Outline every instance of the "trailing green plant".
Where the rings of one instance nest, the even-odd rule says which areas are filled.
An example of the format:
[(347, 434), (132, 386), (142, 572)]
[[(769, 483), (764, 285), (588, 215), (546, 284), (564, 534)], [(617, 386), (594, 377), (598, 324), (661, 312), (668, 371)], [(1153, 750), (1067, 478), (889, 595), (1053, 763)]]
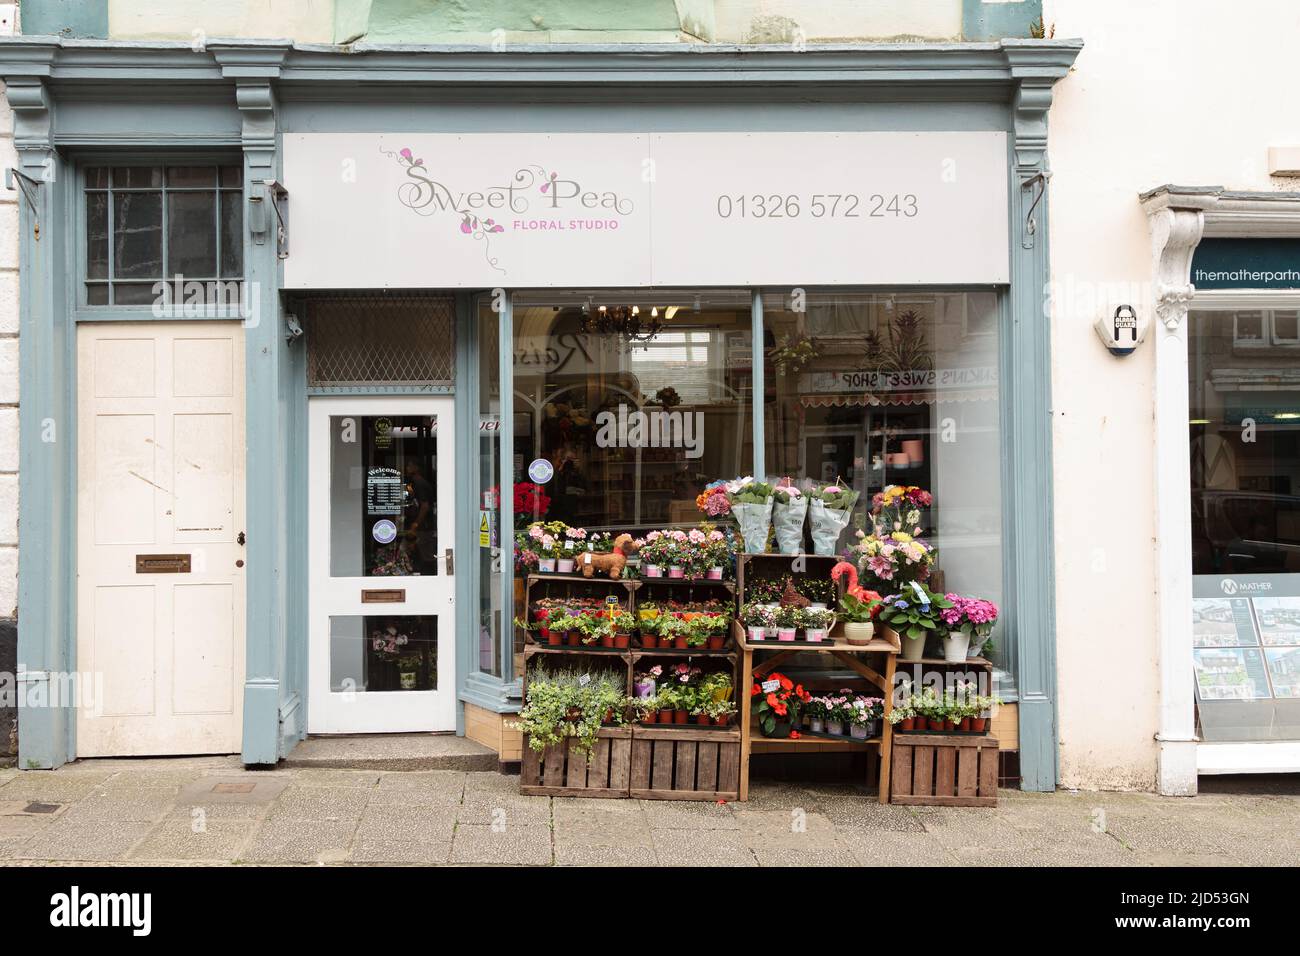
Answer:
[(525, 734), (530, 748), (539, 753), (572, 738), (574, 750), (585, 757), (592, 753), (600, 728), (610, 716), (615, 724), (623, 723), (632, 703), (626, 694), (623, 675), (613, 671), (592, 673), (573, 670), (550, 672), (540, 667), (530, 676), (524, 704), (516, 721), (509, 722), (509, 726)]

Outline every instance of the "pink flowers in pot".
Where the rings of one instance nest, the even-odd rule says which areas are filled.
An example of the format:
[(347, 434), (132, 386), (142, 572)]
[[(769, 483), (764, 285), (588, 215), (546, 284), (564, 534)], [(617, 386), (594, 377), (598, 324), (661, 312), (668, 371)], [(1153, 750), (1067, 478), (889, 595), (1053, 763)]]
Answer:
[(959, 631), (980, 638), (986, 638), (990, 635), (999, 613), (997, 606), (992, 602), (981, 598), (963, 597), (953, 593), (949, 593), (944, 596), (953, 606), (941, 610), (941, 618), (950, 630)]

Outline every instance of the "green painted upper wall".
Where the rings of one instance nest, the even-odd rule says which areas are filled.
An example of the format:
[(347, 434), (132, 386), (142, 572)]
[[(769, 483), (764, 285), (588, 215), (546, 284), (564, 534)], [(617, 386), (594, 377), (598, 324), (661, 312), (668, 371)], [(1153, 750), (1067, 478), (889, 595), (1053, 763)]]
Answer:
[(288, 38), (301, 43), (428, 43), (707, 42), (792, 44), (834, 41), (927, 40), (978, 40), (1028, 36), (1041, 15), (1041, 0), (627, 0), (23, 0), (19, 21), (23, 34), (130, 39), (193, 39), (205, 37)]

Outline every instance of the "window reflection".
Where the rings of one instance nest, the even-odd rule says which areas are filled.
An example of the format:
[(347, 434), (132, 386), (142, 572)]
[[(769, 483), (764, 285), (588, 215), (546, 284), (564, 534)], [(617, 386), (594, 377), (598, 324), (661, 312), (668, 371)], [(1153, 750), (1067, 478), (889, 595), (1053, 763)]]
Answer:
[(432, 691), (437, 689), (437, 618), (429, 616), (334, 616), (330, 618), (330, 686), (336, 692)]

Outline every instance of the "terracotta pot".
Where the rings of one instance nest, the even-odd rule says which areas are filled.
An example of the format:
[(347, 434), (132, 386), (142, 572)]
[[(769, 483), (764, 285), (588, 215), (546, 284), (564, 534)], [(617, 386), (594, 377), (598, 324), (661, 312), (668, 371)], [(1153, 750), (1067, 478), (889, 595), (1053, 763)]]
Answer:
[(928, 719), (928, 729), (933, 732), (941, 732), (944, 728), (944, 720)]
[(724, 647), (725, 641), (725, 635), (719, 634), (709, 635), (707, 642), (708, 649), (713, 650), (720, 650)]
[(987, 718), (979, 717), (970, 718), (970, 729), (974, 732), (979, 733), (983, 733), (987, 731)]
[(674, 711), (674, 724), (685, 724), (689, 722), (689, 713), (683, 709)]
[(548, 631), (546, 634), (546, 643), (550, 646), (560, 646), (563, 644), (564, 634), (557, 632), (552, 632)]
[(620, 649), (625, 649), (629, 647), (629, 635), (625, 633), (621, 634), (615, 634), (613, 637), (613, 646)]
[(567, 646), (580, 646), (582, 637), (581, 632), (575, 631), (571, 631), (566, 634), (566, 638), (565, 642)]
[(656, 723), (657, 715), (658, 711), (646, 711), (641, 718), (641, 723), (644, 725), (651, 725)]
[(640, 639), (642, 648), (657, 648), (659, 645), (659, 640), (657, 635), (642, 632)]
[(599, 641), (600, 646), (606, 648), (612, 648), (614, 645), (613, 635), (609, 634), (600, 636)]
[(911, 731), (915, 729), (915, 718), (910, 717), (900, 720), (899, 725), (900, 729), (907, 731)]
[(712, 724), (711, 718), (706, 714), (696, 715), (696, 724), (703, 726), (708, 726)]
[(943, 730), (948, 731), (952, 731), (956, 729), (953, 721), (949, 719), (945, 719), (943, 722)]
[(969, 732), (971, 729), (971, 717), (965, 717), (960, 721), (959, 729), (964, 732)]
[(730, 725), (731, 719), (731, 714), (724, 714), (713, 719), (716, 726), (726, 726)]
[(661, 709), (658, 713), (658, 723), (663, 724), (675, 723), (675, 711), (670, 709)]
[(608, 708), (605, 714), (602, 723), (607, 725), (613, 723), (614, 719), (614, 712), (612, 708)]
[(686, 636), (677, 636), (674, 640), (674, 649), (687, 649), (688, 645)]

